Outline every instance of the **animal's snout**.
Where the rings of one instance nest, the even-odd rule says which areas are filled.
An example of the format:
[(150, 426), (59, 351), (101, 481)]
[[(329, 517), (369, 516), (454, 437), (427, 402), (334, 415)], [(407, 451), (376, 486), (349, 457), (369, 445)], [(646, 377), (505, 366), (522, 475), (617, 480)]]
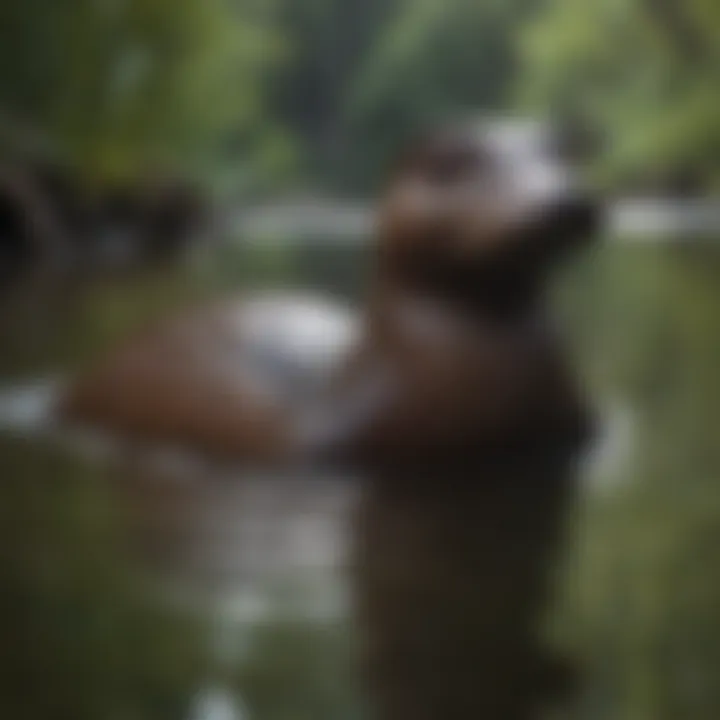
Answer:
[(594, 238), (602, 223), (602, 205), (593, 194), (585, 191), (568, 188), (538, 205), (530, 218), (526, 220), (526, 227), (530, 232), (530, 246), (525, 246), (528, 251), (533, 247), (535, 252), (549, 253), (552, 258), (559, 252), (563, 253), (578, 248)]

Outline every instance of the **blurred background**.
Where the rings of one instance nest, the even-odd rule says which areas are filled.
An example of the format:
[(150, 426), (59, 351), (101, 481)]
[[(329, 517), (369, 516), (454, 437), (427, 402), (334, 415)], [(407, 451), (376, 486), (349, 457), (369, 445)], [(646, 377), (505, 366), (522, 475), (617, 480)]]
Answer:
[[(577, 122), (601, 139), (590, 170), (614, 207), (605, 244), (560, 281), (556, 298), (581, 370), (608, 414), (607, 434), (587, 468), (549, 629), (582, 654), (587, 680), (574, 717), (585, 720), (714, 720), (720, 716), (720, 253), (720, 4), (712, 0), (29, 0), (4, 0), (0, 5), (0, 425), (0, 717), (24, 719), (120, 720), (173, 719), (341, 720), (362, 715), (362, 699), (355, 686), (343, 580), (337, 571), (351, 489), (319, 478), (269, 495), (260, 483), (216, 476), (198, 482), (197, 469), (139, 470), (132, 461), (96, 462), (38, 432), (38, 409), (59, 380), (89, 364), (98, 353), (153, 317), (252, 287), (307, 286), (351, 300), (361, 299), (368, 254), (368, 216), (391, 154), (416, 128), (457, 114), (510, 115)], [(224, 526), (207, 508), (226, 511)]]

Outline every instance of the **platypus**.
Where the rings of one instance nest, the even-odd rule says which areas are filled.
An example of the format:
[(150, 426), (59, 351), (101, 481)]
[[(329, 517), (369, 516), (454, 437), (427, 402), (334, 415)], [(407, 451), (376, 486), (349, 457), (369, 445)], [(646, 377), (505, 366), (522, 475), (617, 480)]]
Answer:
[(357, 616), (363, 642), (363, 665), (372, 706), (380, 720), (529, 719), (570, 690), (571, 664), (554, 657), (541, 643), (541, 626), (556, 565), (566, 506), (573, 496), (576, 462), (593, 434), (594, 414), (584, 389), (571, 370), (545, 296), (555, 268), (593, 237), (600, 221), (600, 205), (553, 152), (552, 137), (521, 124), (455, 126), (430, 133), (407, 149), (392, 175), (380, 210), (374, 274), (361, 335), (303, 441), (316, 455), (360, 470), (365, 484), (356, 526), (355, 568)]
[(583, 388), (569, 368), (545, 295), (554, 270), (597, 233), (600, 207), (554, 152), (551, 136), (531, 124), (458, 123), (423, 134), (402, 153), (389, 177), (379, 209), (372, 276), (364, 309), (348, 317), (331, 353), (311, 353), (310, 368), (303, 371), (301, 342), (262, 342), (262, 327), (278, 327), (296, 302), (280, 296), (263, 317), (251, 300), (238, 301), (237, 323), (220, 328), (211, 311), (181, 318), (131, 341), (72, 387), (61, 408), (66, 418), (140, 437), (195, 446), (243, 461), (309, 464), (351, 469), (363, 485), (355, 535), (355, 595), (358, 625), (363, 641), (363, 665), (371, 705), (380, 720), (523, 720), (536, 717), (542, 705), (561, 687), (561, 674), (541, 643), (539, 630), (555, 565), (565, 508), (572, 497), (575, 463), (592, 434), (593, 416)]

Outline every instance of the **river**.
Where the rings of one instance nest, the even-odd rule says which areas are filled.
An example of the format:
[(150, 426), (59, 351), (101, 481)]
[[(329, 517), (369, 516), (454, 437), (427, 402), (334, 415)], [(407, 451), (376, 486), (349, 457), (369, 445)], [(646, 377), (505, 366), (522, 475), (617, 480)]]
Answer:
[[(94, 715), (80, 712), (89, 695), (81, 678), (91, 673), (101, 685), (119, 674), (142, 676), (135, 703), (146, 710), (161, 697), (191, 720), (236, 720), (263, 716), (262, 708), (281, 701), (294, 708), (304, 697), (308, 707), (305, 717), (314, 717), (315, 700), (338, 716), (346, 711), (353, 695), (340, 666), (351, 667), (344, 644), (329, 641), (326, 628), (343, 627), (347, 618), (347, 584), (343, 573), (349, 545), (349, 522), (356, 490), (352, 479), (332, 477), (269, 477), (217, 466), (175, 451), (158, 453), (129, 452), (101, 439), (66, 435), (49, 421), (48, 408), (62, 383), (63, 372), (54, 374), (52, 352), (40, 363), (47, 369), (35, 376), (0, 378), (0, 465), (6, 556), (2, 569), (9, 595), (27, 598), (17, 608), (24, 621), (11, 623), (18, 644), (33, 643), (34, 627), (45, 627), (48, 677), (29, 659), (25, 677), (47, 688), (48, 698), (63, 697), (79, 720)], [(619, 243), (576, 273), (561, 300), (578, 358), (605, 410), (602, 439), (584, 464), (585, 495), (609, 495), (635, 478), (627, 470), (637, 439), (655, 431), (655, 398), (665, 386), (681, 397), (695, 397), (692, 382), (712, 351), (697, 336), (693, 365), (676, 360), (666, 385), (644, 391), (643, 379), (653, 377), (659, 360), (684, 350), (672, 341), (658, 351), (658, 334), (701, 318), (690, 308), (684, 321), (676, 321), (663, 300), (681, 288), (685, 300), (695, 293), (710, 298), (718, 278), (707, 269), (714, 261), (706, 248), (678, 255), (671, 243)], [(682, 238), (676, 245), (706, 246), (688, 241), (691, 226), (704, 238), (713, 237), (706, 211), (692, 221), (630, 209), (626, 206), (616, 214), (637, 239)], [(294, 279), (336, 289), (335, 265), (326, 258), (352, 254), (344, 241), (313, 252), (312, 261), (296, 257), (299, 268), (311, 268), (311, 275)], [(367, 211), (355, 207), (353, 219), (336, 208), (332, 219), (308, 221), (308, 234), (332, 234), (338, 218), (354, 240), (366, 233)], [(97, 631), (88, 625), (92, 612), (75, 618), (71, 608), (87, 604), (112, 622), (112, 628)], [(257, 213), (245, 228), (254, 227), (249, 239), (283, 233)], [(187, 626), (199, 614), (204, 624), (196, 647), (185, 647), (178, 638), (193, 637)], [(108, 657), (136, 652), (133, 672)], [(116, 303), (96, 313), (96, 323), (103, 324), (118, 310)], [(67, 677), (55, 687), (52, 668), (66, 666)], [(324, 681), (337, 672), (343, 698)], [(163, 603), (137, 599), (139, 589), (146, 589)], [(255, 253), (262, 243), (248, 242), (240, 252)], [(345, 270), (351, 277), (360, 267), (351, 257)], [(179, 717), (142, 711), (132, 717)], [(263, 683), (276, 683), (275, 692), (265, 693)], [(175, 675), (164, 677), (162, 668), (176, 667)], [(108, 526), (116, 527), (117, 536), (106, 537)], [(293, 215), (294, 231), (304, 230)], [(280, 273), (270, 279), (287, 282)]]

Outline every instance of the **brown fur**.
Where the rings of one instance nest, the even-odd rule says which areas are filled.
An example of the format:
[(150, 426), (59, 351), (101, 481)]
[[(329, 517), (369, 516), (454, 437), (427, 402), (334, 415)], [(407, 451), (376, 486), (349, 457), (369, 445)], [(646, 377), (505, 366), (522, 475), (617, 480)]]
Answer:
[(538, 634), (563, 522), (563, 510), (571, 495), (574, 462), (590, 430), (589, 412), (546, 315), (543, 292), (553, 266), (594, 229), (594, 205), (577, 193), (534, 139), (487, 129), (456, 128), (433, 135), (407, 152), (388, 186), (381, 214), (375, 274), (359, 343), (323, 398), (314, 391), (294, 405), (283, 390), (259, 398), (244, 375), (247, 342), (232, 321), (222, 330), (200, 317), (136, 343), (74, 389), (65, 405), (70, 416), (136, 434), (251, 457), (306, 459), (364, 470), (366, 487), (357, 525), (356, 595), (370, 698), (380, 720), (527, 720), (535, 717), (545, 697), (559, 688), (558, 674), (539, 643)]
[(496, 146), (491, 133), (472, 134), (457, 130), (431, 138), (409, 155), (390, 184), (382, 219), (376, 278), (364, 341), (329, 404), (327, 426), (316, 435), (322, 453), (366, 470), (368, 485), (358, 519), (356, 572), (358, 615), (365, 645), (364, 662), (372, 703), (380, 720), (526, 719), (536, 717), (542, 705), (560, 689), (562, 675), (540, 645), (539, 632), (563, 521), (563, 510), (571, 496), (574, 461), (589, 432), (589, 413), (546, 316), (542, 293), (550, 270), (562, 254), (593, 229), (593, 206), (564, 186), (539, 200), (515, 190), (522, 177), (503, 173), (504, 149)]

